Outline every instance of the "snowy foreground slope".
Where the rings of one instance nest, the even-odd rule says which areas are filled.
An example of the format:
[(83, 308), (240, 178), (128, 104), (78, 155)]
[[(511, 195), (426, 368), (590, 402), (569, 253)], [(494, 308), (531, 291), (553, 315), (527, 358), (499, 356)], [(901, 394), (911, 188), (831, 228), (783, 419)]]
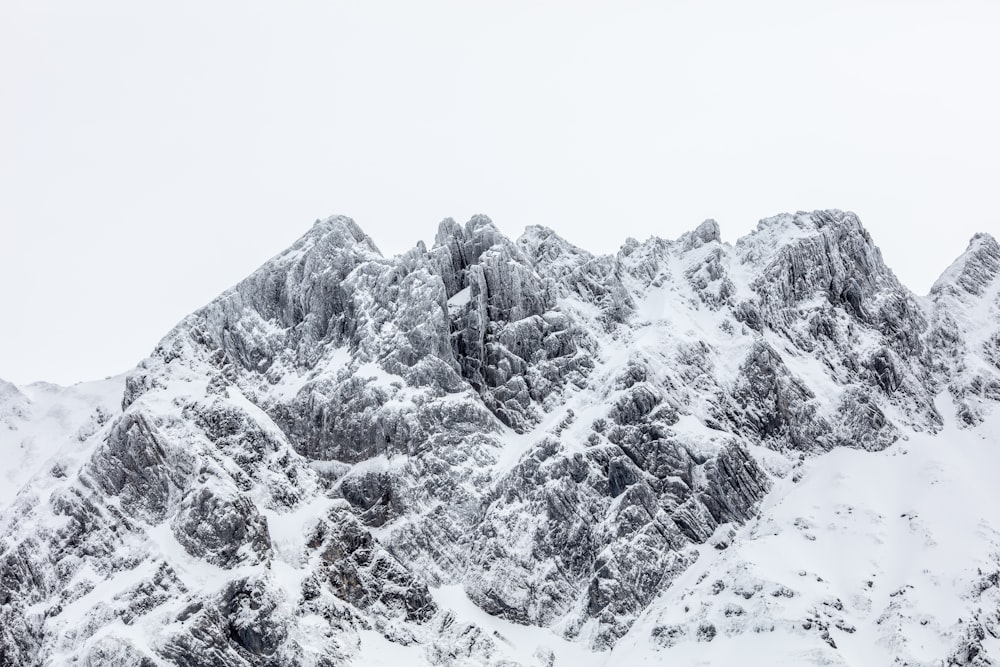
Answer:
[[(730, 547), (719, 552), (705, 546), (702, 558), (660, 596), (615, 649), (612, 663), (653, 664), (668, 657), (678, 664), (739, 665), (885, 665), (996, 664), (1000, 651), (1000, 514), (995, 475), (1000, 463), (1000, 419), (994, 418), (981, 430), (958, 429), (950, 423), (935, 437), (920, 433), (877, 454), (842, 448), (809, 460), (792, 476), (779, 482), (762, 505), (760, 515), (734, 533)], [(667, 650), (663, 655), (650, 648), (649, 638)]]
[(1000, 246), (979, 234), (924, 298), (900, 286), (856, 217), (836, 210), (771, 217), (734, 244), (723, 243), (712, 220), (675, 240), (628, 241), (615, 256), (594, 256), (540, 227), (509, 241), (485, 218), (442, 223), (434, 243), (386, 260), (352, 220), (336, 217), (319, 222), (296, 244), (178, 326), (127, 377), (68, 388), (0, 386), (0, 665), (491, 665), (735, 664), (748, 665), (992, 665), (1000, 661), (1000, 497), (993, 478), (1000, 462)]

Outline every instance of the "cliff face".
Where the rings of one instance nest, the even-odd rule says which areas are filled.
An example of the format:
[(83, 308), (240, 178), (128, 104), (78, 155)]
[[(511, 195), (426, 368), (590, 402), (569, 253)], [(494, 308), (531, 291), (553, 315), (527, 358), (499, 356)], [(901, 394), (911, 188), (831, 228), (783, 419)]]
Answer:
[[(441, 223), (434, 243), (387, 260), (354, 222), (341, 216), (320, 221), (296, 244), (177, 326), (125, 380), (120, 408), (101, 407), (71, 444), (46, 452), (45, 465), (22, 469), (0, 522), (0, 664), (334, 665), (364, 662), (382, 646), (402, 647), (429, 664), (490, 664), (505, 660), (549, 664), (565, 650), (609, 651), (629, 635), (629, 650), (667, 650), (682, 640), (704, 641), (708, 625), (650, 621), (710, 551), (739, 553), (733, 542), (805, 465), (841, 448), (879, 452), (913, 436), (931, 438), (944, 428), (983, 429), (1000, 398), (1000, 249), (991, 237), (979, 235), (924, 299), (901, 287), (856, 216), (838, 210), (771, 217), (733, 245), (723, 243), (713, 220), (676, 240), (628, 241), (615, 256), (595, 256), (536, 226), (511, 242), (484, 217)], [(550, 629), (535, 654), (493, 630), (490, 619)], [(1, 385), (0, 424), (30, 423), (30, 400), (12, 386)], [(944, 655), (968, 644), (968, 624), (942, 630)]]

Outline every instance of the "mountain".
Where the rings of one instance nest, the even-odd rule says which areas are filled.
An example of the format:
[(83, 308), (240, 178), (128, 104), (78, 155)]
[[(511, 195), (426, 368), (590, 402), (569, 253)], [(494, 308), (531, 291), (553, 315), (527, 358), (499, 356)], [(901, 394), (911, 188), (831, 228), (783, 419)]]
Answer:
[(993, 477), (1000, 455), (1000, 246), (980, 234), (923, 298), (902, 287), (855, 215), (837, 210), (770, 217), (732, 245), (711, 220), (675, 240), (627, 241), (616, 255), (593, 255), (539, 226), (507, 240), (485, 216), (440, 224), (434, 243), (386, 259), (352, 219), (319, 220), (298, 242), (170, 331), (150, 355), (124, 378), (66, 389), (0, 385), (4, 489), (0, 519), (0, 665), (579, 665), (644, 664), (991, 665), (1000, 660), (1000, 504)]

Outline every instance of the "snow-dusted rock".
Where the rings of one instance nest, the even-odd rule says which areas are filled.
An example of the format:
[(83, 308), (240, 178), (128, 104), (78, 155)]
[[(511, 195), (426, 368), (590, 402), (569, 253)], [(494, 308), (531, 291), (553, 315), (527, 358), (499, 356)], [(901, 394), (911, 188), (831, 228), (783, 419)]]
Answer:
[[(551, 664), (687, 657), (700, 646), (734, 647), (737, 653), (774, 632), (787, 640), (794, 664), (852, 664), (861, 637), (914, 657), (911, 664), (992, 659), (1000, 607), (985, 555), (976, 579), (960, 567), (962, 621), (855, 582), (817, 586), (840, 537), (862, 551), (903, 535), (877, 528), (889, 520), (884, 497), (841, 497), (844, 511), (823, 507), (833, 460), (860, 471), (869, 458), (884, 474), (871, 485), (889, 484), (894, 456), (988, 433), (1000, 395), (1000, 247), (981, 234), (922, 300), (901, 286), (855, 215), (837, 210), (771, 217), (731, 246), (711, 219), (678, 239), (628, 240), (616, 255), (596, 256), (537, 226), (511, 242), (484, 216), (441, 223), (431, 249), (422, 243), (396, 258), (384, 258), (358, 225), (343, 216), (319, 221), (297, 243), (173, 329), (112, 394), (0, 385), (0, 439), (11, 485), (0, 515), (0, 664), (365, 665), (375, 652), (425, 664)], [(775, 534), (815, 546), (760, 557), (755, 549)], [(944, 639), (919, 648), (909, 629), (915, 619)], [(951, 459), (938, 455), (926, 468), (901, 466), (904, 474), (936, 476)], [(1000, 551), (991, 514), (976, 534)], [(935, 542), (938, 522), (905, 533)], [(39, 405), (74, 405), (57, 421)], [(779, 562), (796, 554), (794, 577)], [(1000, 504), (986, 489), (976, 502)], [(724, 648), (711, 659), (732, 665)]]

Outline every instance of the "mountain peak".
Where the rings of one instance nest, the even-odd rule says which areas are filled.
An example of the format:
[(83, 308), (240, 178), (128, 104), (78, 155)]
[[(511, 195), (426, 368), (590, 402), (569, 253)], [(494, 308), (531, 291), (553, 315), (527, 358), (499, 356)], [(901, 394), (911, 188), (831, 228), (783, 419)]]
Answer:
[(466, 233), (470, 235), (474, 234), (478, 230), (483, 227), (488, 227), (496, 229), (495, 225), (490, 217), (484, 214), (474, 214), (466, 224)]
[(713, 219), (706, 219), (693, 230), (682, 235), (678, 240), (683, 244), (686, 249), (691, 249), (699, 247), (710, 242), (721, 242), (721, 234), (719, 224)]
[(498, 229), (488, 216), (482, 214), (478, 214), (471, 217), (463, 226), (450, 217), (446, 218), (439, 223), (438, 230), (435, 236), (435, 247), (460, 245), (472, 243), (482, 250), (507, 239)]
[[(835, 643), (857, 651), (883, 645), (911, 663), (945, 664), (972, 653), (959, 640), (986, 636), (980, 619), (999, 617), (992, 561), (980, 587), (966, 545), (994, 555), (1000, 503), (936, 483), (953, 462), (961, 480), (986, 449), (955, 449), (955, 415), (972, 429), (1000, 409), (1000, 379), (984, 370), (1000, 356), (996, 311), (974, 298), (945, 301), (936, 310), (953, 314), (958, 301), (979, 319), (959, 316), (931, 331), (919, 305), (894, 278), (855, 214), (835, 210), (775, 215), (733, 246), (722, 243), (718, 223), (708, 219), (676, 240), (627, 241), (617, 254), (591, 255), (542, 226), (531, 226), (513, 243), (485, 216), (440, 222), (434, 245), (384, 259), (354, 220), (337, 215), (318, 222), (294, 245), (176, 327), (128, 377), (121, 403), (84, 400), (83, 422), (53, 439), (43, 419), (62, 420), (71, 391), (47, 392), (4, 427), (3, 382), (0, 392), (0, 461), (19, 451), (14, 478), (0, 465), (0, 571), (0, 635), (0, 667), (10, 664), (368, 665), (390, 647), (393, 661), (409, 664), (691, 663), (684, 655), (751, 637), (787, 654), (790, 640), (824, 664), (843, 664)], [(934, 551), (932, 598), (875, 569), (915, 536), (922, 541), (927, 527)], [(957, 496), (968, 521), (928, 504), (901, 508), (896, 476), (921, 491)], [(994, 239), (979, 234), (955, 274), (962, 277), (1000, 257)], [(844, 577), (828, 549), (859, 533)], [(777, 570), (755, 557), (777, 552), (760, 540), (796, 551)], [(944, 600), (948, 618), (908, 607), (911, 600)], [(989, 490), (989, 465), (979, 465), (974, 489)], [(934, 656), (922, 641), (939, 630)], [(921, 450), (942, 456), (924, 468)]]
[(851, 239), (850, 244), (854, 252), (864, 247), (873, 249), (872, 239), (856, 214), (835, 209), (807, 212), (783, 213), (760, 220), (756, 228), (736, 241), (736, 247), (743, 262), (760, 266), (766, 266), (777, 257), (789, 245), (807, 239), (824, 235), (832, 242), (839, 244), (846, 239)]
[(855, 213), (838, 209), (825, 209), (810, 211), (798, 211), (794, 213), (782, 213), (760, 220), (755, 231), (750, 234), (769, 232), (783, 231), (790, 232), (794, 236), (811, 233), (827, 228), (849, 227), (863, 230), (863, 226), (859, 218)]
[(550, 228), (542, 225), (529, 225), (517, 239), (515, 245), (536, 263), (543, 261), (549, 262), (554, 261), (561, 256), (569, 255), (590, 258), (591, 253), (572, 244)]
[(942, 274), (932, 287), (930, 292), (933, 297), (947, 293), (965, 292), (977, 296), (983, 294), (987, 288), (1000, 274), (1000, 245), (992, 235), (982, 232), (974, 235), (970, 240), (966, 249)]
[(313, 228), (304, 238), (316, 238), (317, 241), (321, 240), (326, 247), (348, 248), (360, 246), (381, 256), (381, 253), (373, 241), (352, 218), (341, 215), (334, 215), (315, 222)]

